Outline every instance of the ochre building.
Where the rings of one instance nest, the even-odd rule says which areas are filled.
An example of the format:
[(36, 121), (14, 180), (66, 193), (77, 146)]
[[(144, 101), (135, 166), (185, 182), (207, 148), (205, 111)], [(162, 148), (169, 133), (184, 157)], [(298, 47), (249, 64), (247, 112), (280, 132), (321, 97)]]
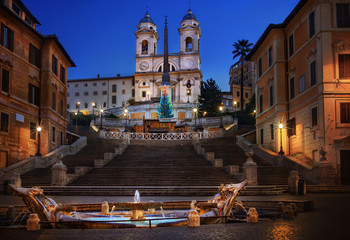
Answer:
[(0, 48), (0, 112), (1, 116), (0, 123), (0, 168), (4, 168), (37, 153), (38, 147), (38, 135), (36, 128), (41, 125), (41, 146), (40, 153), (43, 155), (66, 143), (66, 110), (67, 88), (66, 83), (67, 69), (75, 65), (55, 35), (45, 36), (36, 31), (36, 25), (40, 24), (20, 0), (5, 0), (0, 2), (1, 43)]
[[(257, 143), (275, 152), (281, 152), (281, 140), (284, 154), (296, 156), (303, 161), (312, 161), (319, 162), (320, 155), (318, 151), (322, 148), (327, 152), (326, 157), (336, 170), (339, 183), (350, 183), (350, 25), (350, 6), (349, 1), (333, 0), (328, 1), (310, 0), (302, 0), (281, 24), (270, 24), (258, 41), (248, 56), (248, 60), (255, 62), (256, 70), (256, 96), (257, 110), (256, 119)], [(281, 132), (278, 127), (280, 123), (284, 124)]]

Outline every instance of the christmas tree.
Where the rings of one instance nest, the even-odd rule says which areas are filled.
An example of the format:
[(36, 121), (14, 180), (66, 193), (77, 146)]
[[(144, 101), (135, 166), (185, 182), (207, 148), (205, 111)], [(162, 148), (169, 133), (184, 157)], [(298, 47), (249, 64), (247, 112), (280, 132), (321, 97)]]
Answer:
[(170, 101), (169, 100), (167, 93), (167, 87), (164, 87), (163, 89), (161, 98), (160, 103), (158, 109), (158, 117), (161, 118), (171, 118), (173, 117), (172, 106)]

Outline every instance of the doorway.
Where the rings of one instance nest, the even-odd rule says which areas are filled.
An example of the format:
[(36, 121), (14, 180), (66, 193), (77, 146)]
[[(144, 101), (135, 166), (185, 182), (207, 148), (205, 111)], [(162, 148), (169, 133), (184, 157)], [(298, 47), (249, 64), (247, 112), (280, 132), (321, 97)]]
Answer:
[(3, 169), (7, 167), (8, 165), (8, 152), (6, 151), (0, 151), (0, 169)]
[(341, 180), (341, 184), (346, 185), (350, 185), (350, 150), (340, 150), (340, 158)]

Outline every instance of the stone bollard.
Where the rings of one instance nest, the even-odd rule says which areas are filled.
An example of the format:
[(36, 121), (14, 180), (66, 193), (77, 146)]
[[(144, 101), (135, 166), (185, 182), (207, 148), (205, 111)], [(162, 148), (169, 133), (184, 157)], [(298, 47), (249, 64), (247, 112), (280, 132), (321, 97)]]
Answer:
[(294, 214), (293, 207), (291, 205), (287, 205), (285, 209), (284, 215), (285, 213), (285, 218), (289, 219), (293, 219), (295, 216), (295, 212)]
[(188, 219), (188, 226), (191, 227), (199, 227), (200, 225), (200, 217), (197, 211), (196, 210), (192, 210), (189, 212)]
[(107, 201), (105, 201), (102, 203), (101, 214), (104, 215), (109, 215), (109, 206)]
[(288, 191), (293, 194), (297, 194), (298, 192), (298, 181), (300, 178), (298, 174), (298, 171), (294, 170), (293, 170), (289, 172), (288, 183)]
[(251, 223), (255, 223), (258, 222), (258, 214), (255, 208), (250, 208), (247, 215), (247, 222)]
[(7, 215), (7, 219), (11, 220), (12, 221), (15, 219), (17, 214), (16, 213), (16, 208), (15, 210), (14, 206), (9, 206), (6, 214)]
[(285, 207), (283, 202), (278, 202), (277, 207), (276, 211), (277, 209), (277, 212), (285, 212)]
[(40, 221), (37, 214), (33, 213), (35, 214), (30, 214), (29, 219), (27, 221), (27, 225), (26, 227), (28, 231), (35, 231), (40, 230), (40, 225), (39, 223)]
[(252, 157), (254, 153), (253, 152), (251, 149), (249, 152), (246, 152), (247, 160), (243, 165), (243, 174), (244, 178), (248, 181), (248, 185), (258, 185), (257, 176), (257, 164), (253, 161)]
[(63, 164), (61, 160), (54, 164), (51, 169), (52, 171), (52, 178), (51, 185), (54, 186), (63, 186), (67, 185), (68, 181), (67, 174), (67, 167)]
[(211, 161), (215, 159), (215, 153), (213, 152), (207, 152), (206, 155), (206, 160)]

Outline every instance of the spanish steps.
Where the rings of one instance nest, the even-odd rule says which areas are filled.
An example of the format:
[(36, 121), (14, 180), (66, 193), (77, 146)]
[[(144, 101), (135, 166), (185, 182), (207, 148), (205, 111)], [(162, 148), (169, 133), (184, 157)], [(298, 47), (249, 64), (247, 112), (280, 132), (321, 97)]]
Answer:
[[(65, 187), (49, 187), (51, 182), (51, 168), (35, 169), (21, 176), (23, 186), (27, 187), (34, 186), (42, 186), (47, 194), (74, 195), (133, 195), (134, 190), (138, 188), (142, 195), (211, 195), (217, 191), (217, 187), (222, 183), (226, 184), (238, 182), (238, 180), (223, 169), (214, 167), (205, 159), (197, 154), (189, 141), (133, 141), (122, 155), (118, 155), (102, 168), (93, 168), (94, 160), (103, 158), (104, 152), (114, 152), (115, 148), (119, 146), (120, 140), (109, 140), (97, 138), (86, 129), (80, 128), (78, 134), (88, 136), (88, 145), (75, 155), (66, 157), (61, 160), (68, 167), (68, 173), (72, 173), (75, 166), (85, 166), (93, 169)], [(227, 138), (206, 140), (202, 144), (206, 151), (215, 151), (215, 158), (222, 158), (225, 165), (242, 165), (246, 160), (245, 154), (235, 143), (235, 136)], [(270, 166), (264, 161), (254, 155), (254, 159), (258, 164), (258, 180), (260, 185), (271, 184), (287, 184), (288, 172), (282, 168)], [(248, 130), (241, 129), (237, 134)]]

